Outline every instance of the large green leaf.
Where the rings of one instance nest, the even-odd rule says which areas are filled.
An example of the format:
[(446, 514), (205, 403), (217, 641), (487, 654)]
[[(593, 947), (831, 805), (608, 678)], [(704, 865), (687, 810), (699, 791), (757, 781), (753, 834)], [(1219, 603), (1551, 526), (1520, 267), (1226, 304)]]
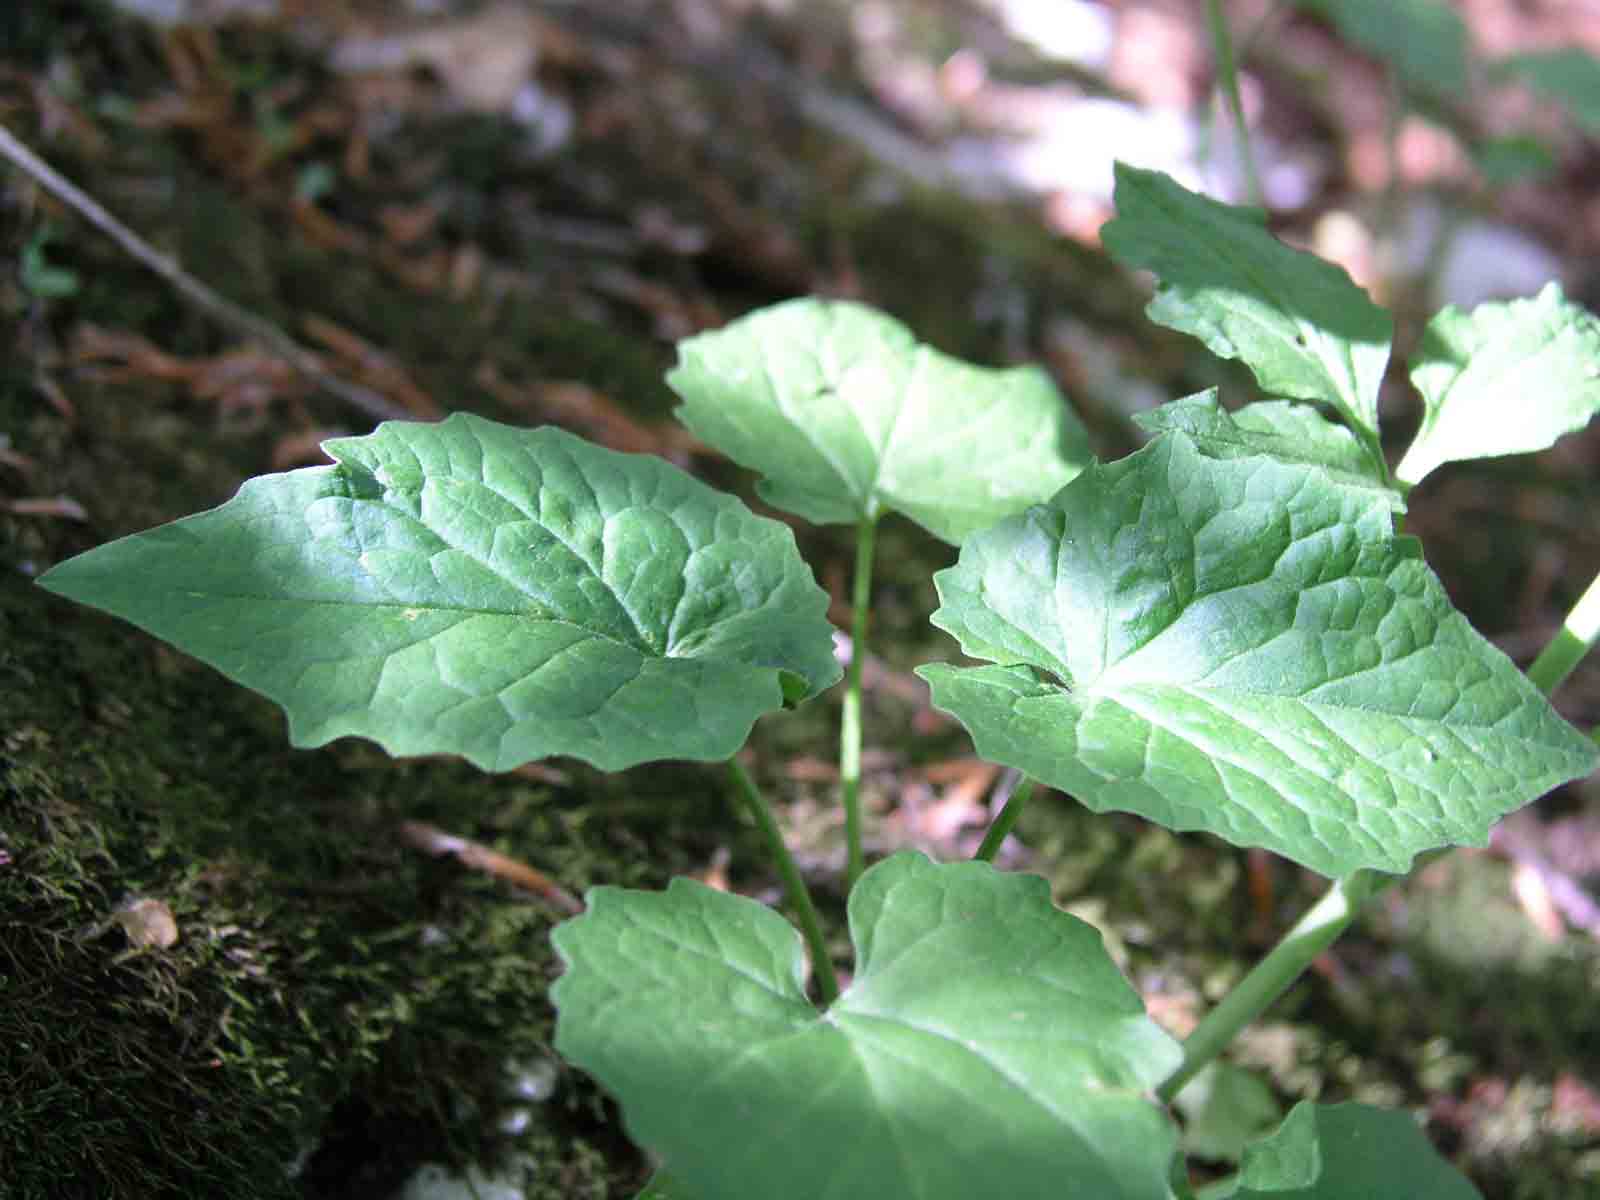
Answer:
[(1202, 453), (1221, 459), (1265, 454), (1283, 461), (1322, 467), (1341, 484), (1380, 489), (1386, 501), (1396, 512), (1404, 509), (1403, 497), (1392, 488), (1349, 428), (1331, 421), (1310, 405), (1287, 401), (1265, 401), (1249, 404), (1231, 413), (1220, 406), (1215, 388), (1178, 399), (1134, 416), (1135, 423), (1155, 434), (1173, 429), (1187, 434)]
[(1069, 792), (1092, 809), (1133, 811), (1176, 830), (1203, 829), (1241, 845), (1266, 847), (1332, 877), (1366, 866), (1399, 873), (1423, 849), (1484, 842), (1493, 821), (1595, 765), (1598, 749), (1563, 720), (1506, 657), (1477, 635), (1451, 605), (1413, 539), (1393, 537), (1389, 504), (1371, 488), (1343, 486), (1319, 469), (1265, 458), (1211, 459), (1174, 431), (1125, 460), (1091, 468), (1050, 501), (968, 540), (955, 567), (935, 575), (942, 604), (932, 620), (957, 637), (966, 653), (999, 665), (974, 668), (923, 666), (936, 705), (964, 723), (981, 753)]
[(1583, 427), (1600, 408), (1600, 320), (1582, 307), (1566, 300), (1559, 285), (1551, 283), (1535, 298), (1481, 304), (1468, 315), (1453, 307), (1442, 310), (1428, 325), (1413, 358), (1411, 377), (1425, 402), (1422, 426), (1395, 473), (1399, 479), (1415, 484), (1443, 462), (1536, 451), (1547, 447), (1564, 434)]
[(993, 370), (968, 364), (917, 343), (905, 326), (863, 304), (806, 298), (764, 309), (721, 329), (679, 343), (680, 364), (668, 375), (668, 384), (685, 400), (677, 415), (696, 435), (765, 478), (757, 488), (768, 502), (817, 523), (859, 523), (891, 510), (902, 513), (947, 542), (958, 543), (967, 535), (1048, 496), (1074, 476), (1090, 459), (1085, 431), (1043, 371), (1033, 367)]
[(1346, 40), (1390, 65), (1404, 86), (1423, 97), (1460, 104), (1468, 86), (1469, 34), (1461, 15), (1445, 0), (1294, 0), (1299, 7), (1317, 12), (1331, 21)]
[(938, 865), (904, 851), (870, 869), (850, 893), (850, 927), (858, 956), (853, 983), (825, 1013), (805, 998), (802, 941), (781, 917), (754, 902), (679, 878), (664, 894), (595, 888), (586, 914), (559, 927), (552, 938), (568, 969), (551, 993), (559, 1014), (555, 1048), (617, 1096), (629, 1130), (697, 1200), (969, 1200), (977, 1195), (1029, 1200), (1081, 1196), (1104, 1200), (1167, 1200), (1177, 1131), (1147, 1093), (1182, 1060), (1179, 1047), (1145, 1016), (1139, 997), (1114, 968), (1096, 930), (1053, 907), (1045, 881), (975, 863)]
[(1479, 1191), (1429, 1144), (1413, 1120), (1405, 1113), (1354, 1103), (1324, 1105), (1304, 1101), (1296, 1106), (1275, 1132), (1245, 1150), (1243, 1168), (1232, 1189), (1217, 1194), (1230, 1200), (1373, 1200), (1384, 1197), (1408, 1200), (1482, 1200)]
[(46, 588), (127, 619), (280, 703), (288, 713), (293, 743), (310, 747), (347, 734), (370, 738), (396, 754), (455, 753), (493, 771), (552, 755), (573, 755), (610, 770), (658, 758), (718, 759), (736, 752), (757, 717), (837, 681), (825, 596), (798, 555), (790, 532), (657, 459), (611, 452), (554, 429), (518, 430), (461, 413), (439, 424), (387, 423), (369, 436), (325, 443), (336, 464), (254, 479), (217, 509), (100, 547), (55, 568), (39, 580)]
[(1119, 164), (1116, 168), (1116, 218), (1102, 229), (1102, 243), (1120, 262), (1154, 271), (1160, 284), (1148, 311), (1151, 319), (1199, 337), (1218, 357), (1240, 359), (1271, 395), (1333, 404), (1369, 444), (1376, 445), (1378, 394), (1390, 352), (1392, 321), (1341, 269), (1311, 254), (1293, 250), (1268, 233), (1260, 210), (1228, 206), (1187, 190), (1166, 175)]

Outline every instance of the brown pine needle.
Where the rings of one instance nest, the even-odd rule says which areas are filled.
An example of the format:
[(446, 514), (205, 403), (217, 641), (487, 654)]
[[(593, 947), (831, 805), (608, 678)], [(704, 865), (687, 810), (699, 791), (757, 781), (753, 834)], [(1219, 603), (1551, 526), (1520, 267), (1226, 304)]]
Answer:
[(464, 865), (500, 878), (522, 889), (533, 892), (567, 912), (577, 914), (584, 912), (583, 903), (547, 876), (525, 863), (471, 840), (450, 834), (429, 823), (417, 821), (405, 821), (398, 827), (402, 838), (411, 845), (434, 856), (450, 854)]

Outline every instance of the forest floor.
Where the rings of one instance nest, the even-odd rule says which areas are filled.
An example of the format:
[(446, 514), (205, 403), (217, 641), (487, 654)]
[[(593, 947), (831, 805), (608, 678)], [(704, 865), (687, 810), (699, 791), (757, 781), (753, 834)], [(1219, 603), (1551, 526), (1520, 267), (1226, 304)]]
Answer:
[[(611, 778), (563, 761), (488, 780), (453, 762), (390, 762), (365, 743), (290, 751), (276, 710), (124, 627), (41, 596), (27, 580), (78, 550), (224, 501), (247, 476), (321, 462), (320, 441), (393, 417), (429, 420), (460, 409), (520, 424), (558, 424), (613, 448), (658, 453), (750, 499), (750, 481), (672, 424), (664, 375), (677, 340), (789, 295), (819, 293), (875, 303), (941, 349), (985, 364), (1044, 363), (1112, 458), (1137, 446), (1133, 412), (1216, 383), (1231, 403), (1251, 398), (1249, 378), (1143, 318), (1147, 288), (1100, 253), (1113, 152), (1240, 203), (1250, 188), (1216, 90), (1203, 7), (1198, 1), (1030, 4), (1017, 0), (489, 2), (341, 0), (61, 0), (0, 13), (0, 123), (192, 275), (296, 344), (310, 375), (215, 305), (177, 292), (19, 169), (0, 173), (0, 1055), (0, 1094), (30, 1097), (0, 1121), (0, 1159), (35, 1162), (16, 1194), (46, 1196), (270, 1194), (385, 1198), (425, 1162), (521, 1162), (531, 1196), (631, 1196), (648, 1170), (600, 1096), (549, 1058), (547, 930), (562, 914), (516, 894), (513, 879), (429, 856), (403, 823), (422, 821), (538, 867), (575, 894), (599, 882), (658, 887), (676, 873), (775, 899), (751, 835), (707, 769), (662, 765)], [(1405, 1106), (1490, 1199), (1600, 1197), (1600, 794), (1589, 780), (1507, 821), (1488, 849), (1451, 854), (1391, 891), (1236, 1048), (1266, 1086), (1190, 1129), (1225, 1171), (1230, 1146), (1302, 1097)], [(1487, 63), (1520, 50), (1600, 46), (1600, 8), (1575, 3), (1472, 0), (1458, 5), (1471, 39), (1470, 93), (1430, 91), (1426, 61), (1400, 86), (1368, 52), (1292, 4), (1228, 2), (1262, 189), (1275, 231), (1338, 261), (1396, 313), (1402, 344), (1438, 305), (1533, 292), (1550, 277), (1600, 307), (1600, 117), (1499, 80)], [(1156, 1017), (1181, 1034), (1305, 908), (1319, 881), (1291, 865), (1046, 795), (1034, 802), (1002, 862), (1048, 877), (1059, 903), (1098, 926)], [(1484, 635), (1526, 664), (1600, 565), (1600, 436), (1589, 430), (1536, 457), (1453, 467), (1417, 491), (1406, 520), (1453, 597)], [(883, 529), (867, 702), (869, 851), (972, 852), (996, 778), (910, 671), (955, 650), (926, 620), (949, 548), (896, 522)], [(841, 857), (832, 699), (757, 727), (749, 762), (777, 797), (796, 853), (837, 921)], [(847, 624), (851, 549), (844, 532), (795, 524), (802, 548)], [(1556, 703), (1584, 728), (1600, 721), (1600, 669), (1573, 676)], [(129, 911), (166, 913), (176, 945), (141, 949)], [(1383, 401), (1396, 429), (1416, 417), (1398, 377)]]

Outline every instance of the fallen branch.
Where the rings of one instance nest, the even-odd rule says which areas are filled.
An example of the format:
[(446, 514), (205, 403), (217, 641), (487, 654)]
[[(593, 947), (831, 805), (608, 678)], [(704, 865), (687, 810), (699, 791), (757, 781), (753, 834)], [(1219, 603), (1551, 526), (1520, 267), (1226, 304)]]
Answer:
[(127, 254), (162, 278), (182, 296), (239, 335), (259, 341), (321, 388), (377, 420), (404, 419), (412, 415), (369, 389), (348, 382), (326, 371), (320, 360), (271, 323), (231, 301), (183, 270), (175, 261), (157, 251), (92, 198), (42, 160), (4, 126), (0, 124), (0, 153), (39, 185), (117, 243)]

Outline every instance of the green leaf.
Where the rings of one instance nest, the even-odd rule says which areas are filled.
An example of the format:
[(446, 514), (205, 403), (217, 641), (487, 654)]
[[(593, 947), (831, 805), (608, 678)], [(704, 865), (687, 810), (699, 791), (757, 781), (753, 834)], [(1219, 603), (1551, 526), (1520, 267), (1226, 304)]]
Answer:
[(963, 669), (940, 665), (918, 668), (933, 690), (933, 702), (968, 727), (981, 754), (1064, 790), (1095, 811), (1129, 810), (1176, 830), (1204, 829), (1239, 845), (1265, 847), (1335, 878), (1364, 867), (1402, 873), (1417, 853), (1438, 846), (1485, 843), (1491, 823), (1555, 786), (1594, 768), (1597, 748), (1559, 717), (1509, 660), (1475, 633), (1450, 603), (1414, 539), (1393, 537), (1390, 507), (1372, 489), (1343, 486), (1318, 469), (1264, 458), (1210, 459), (1182, 433), (1168, 433), (1132, 457), (1088, 470), (1050, 501), (968, 540), (955, 567), (935, 575), (942, 604), (932, 621), (958, 638), (966, 654), (1000, 665)]
[(1255, 1074), (1222, 1062), (1212, 1062), (1186, 1085), (1174, 1099), (1174, 1104), (1185, 1119), (1181, 1147), (1190, 1155), (1215, 1161), (1240, 1162), (1247, 1146), (1278, 1124), (1283, 1115), (1270, 1088)]
[(1488, 185), (1500, 188), (1515, 182), (1535, 179), (1550, 175), (1558, 165), (1556, 155), (1545, 143), (1534, 137), (1525, 135), (1484, 138), (1470, 148), (1473, 159)]
[(1413, 1120), (1404, 1113), (1353, 1103), (1326, 1105), (1300, 1102), (1274, 1133), (1246, 1150), (1242, 1171), (1233, 1188), (1219, 1194), (1235, 1200), (1373, 1200), (1377, 1197), (1402, 1197), (1406, 1200), (1482, 1200), (1479, 1191), (1429, 1144)]
[(995, 369), (976, 367), (919, 344), (902, 324), (862, 304), (805, 298), (764, 309), (721, 329), (679, 343), (680, 363), (666, 378), (684, 402), (676, 414), (693, 433), (739, 463), (766, 476), (757, 488), (767, 502), (817, 523), (859, 523), (896, 510), (950, 543), (1050, 495), (1080, 471), (1090, 458), (1085, 431), (1044, 372), (1034, 367)]
[(1468, 315), (1453, 307), (1442, 310), (1427, 326), (1414, 357), (1411, 378), (1425, 402), (1422, 426), (1395, 473), (1399, 479), (1414, 484), (1446, 461), (1538, 451), (1587, 424), (1600, 407), (1600, 320), (1580, 306), (1566, 300), (1559, 285), (1552, 282), (1536, 298), (1481, 304)]
[(78, 272), (50, 264), (47, 247), (55, 240), (55, 230), (50, 224), (44, 224), (22, 248), (19, 265), (19, 278), (24, 289), (32, 295), (43, 300), (67, 298), (76, 294), (82, 285)]
[(559, 927), (552, 938), (568, 970), (554, 988), (558, 1053), (593, 1075), (620, 1100), (631, 1136), (650, 1149), (698, 1200), (845, 1200), (970, 1200), (975, 1196), (1167, 1200), (1177, 1132), (1148, 1092), (1182, 1060), (1178, 1046), (1145, 1016), (1139, 997), (1114, 968), (1095, 929), (1054, 908), (1043, 879), (999, 872), (986, 863), (936, 864), (904, 851), (868, 870), (849, 896), (850, 929), (858, 954), (854, 982), (825, 1013), (806, 1000), (801, 939), (778, 915), (752, 901), (678, 878), (664, 894), (596, 888), (586, 914)]
[(1363, 445), (1348, 428), (1329, 421), (1314, 408), (1297, 402), (1267, 401), (1248, 404), (1231, 414), (1221, 407), (1214, 387), (1133, 416), (1135, 423), (1155, 434), (1173, 429), (1187, 434), (1202, 453), (1215, 458), (1235, 458), (1265, 454), (1283, 461), (1321, 467), (1340, 484), (1379, 489), (1393, 511), (1404, 511), (1404, 500), (1376, 470)]
[(1377, 399), (1390, 351), (1392, 320), (1339, 268), (1311, 254), (1295, 251), (1270, 235), (1259, 210), (1225, 205), (1189, 191), (1162, 173), (1116, 165), (1116, 218), (1102, 230), (1103, 245), (1124, 264), (1153, 270), (1160, 282), (1147, 312), (1153, 320), (1199, 337), (1219, 357), (1241, 359), (1268, 394), (1332, 404), (1365, 440), (1376, 446)]
[(1564, 105), (1582, 128), (1591, 135), (1600, 135), (1600, 59), (1577, 46), (1524, 53), (1503, 58), (1494, 64), (1497, 73), (1524, 81), (1546, 97)]
[(1297, 6), (1328, 18), (1344, 39), (1392, 67), (1402, 84), (1409, 90), (1436, 99), (1459, 104), (1468, 87), (1469, 36), (1464, 20), (1443, 0), (1296, 0)]
[(570, 754), (611, 770), (659, 758), (720, 759), (737, 751), (757, 716), (814, 693), (838, 680), (824, 595), (799, 557), (790, 532), (657, 459), (611, 452), (554, 429), (519, 430), (460, 413), (439, 424), (387, 423), (367, 437), (335, 439), (323, 447), (339, 464), (253, 479), (218, 509), (100, 547), (47, 572), (41, 585), (129, 620), (284, 706), (295, 745), (314, 746), (348, 734), (372, 739), (397, 756), (452, 752), (488, 770), (508, 770), (535, 758)]

